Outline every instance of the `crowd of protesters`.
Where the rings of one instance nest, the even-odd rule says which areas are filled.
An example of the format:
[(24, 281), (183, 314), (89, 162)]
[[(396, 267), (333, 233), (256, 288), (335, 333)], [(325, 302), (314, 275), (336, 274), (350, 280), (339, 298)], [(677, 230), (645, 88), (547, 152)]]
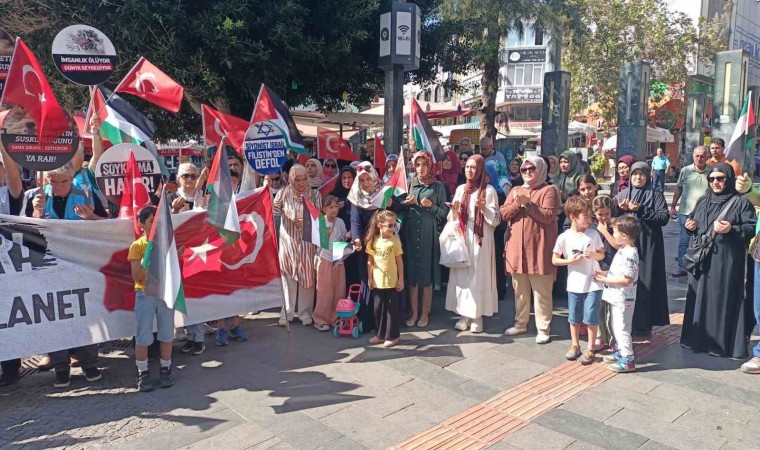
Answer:
[[(759, 227), (754, 207), (760, 208), (760, 189), (754, 188), (750, 178), (725, 161), (721, 139), (715, 139), (712, 148), (694, 148), (694, 164), (682, 169), (672, 207), (668, 208), (664, 195), (663, 160), (657, 160), (654, 168), (629, 156), (620, 157), (610, 195), (598, 194), (599, 185), (577, 153), (566, 151), (557, 156), (526, 156), (508, 162), (488, 138), (483, 138), (477, 155), (471, 149), (449, 150), (440, 162), (428, 151), (410, 152), (407, 195), (392, 198), (383, 209), (373, 200), (399, 165), (398, 155), (389, 155), (385, 161), (350, 163), (310, 158), (303, 166), (290, 159), (281, 172), (256, 181), (270, 188), (278, 237), (279, 261), (285, 300), (277, 323), (283, 327), (294, 321), (327, 332), (339, 323), (334, 307), (351, 285), (360, 284), (359, 313), (364, 331), (371, 332), (370, 345), (397, 346), (402, 328), (427, 328), (433, 308), (434, 291), (445, 288), (445, 309), (456, 314), (455, 330), (483, 333), (485, 319), (496, 314), (510, 284), (514, 292), (515, 316), (504, 333), (512, 337), (528, 333), (532, 304), (538, 345), (551, 342), (555, 296), (567, 296), (571, 343), (565, 356), (586, 365), (601, 359), (615, 372), (632, 372), (636, 367), (632, 341), (648, 339), (654, 327), (670, 324), (662, 227), (677, 216), (681, 230), (676, 277), (689, 276), (681, 346), (728, 359), (754, 356), (741, 367), (745, 373), (760, 373), (760, 345), (751, 350), (749, 338), (760, 312), (760, 265), (748, 265), (747, 251)], [(140, 294), (146, 275), (138, 264), (146, 243), (143, 236), (130, 249), (137, 299), (136, 360), (139, 390), (171, 386), (171, 343), (177, 335), (187, 336), (181, 351), (198, 355), (205, 350), (205, 336), (214, 325), (217, 345), (248, 340), (238, 317), (222, 318), (214, 323), (189, 325), (177, 333), (163, 304)], [(96, 220), (107, 218), (110, 206), (99, 192), (91, 170), (82, 168), (83, 157), (43, 175), (38, 188), (24, 193), (16, 164), (3, 152), (5, 167), (0, 163), (0, 213), (59, 220)], [(330, 242), (348, 241), (356, 251), (345, 260), (334, 264), (329, 253), (303, 240), (303, 197), (324, 213)], [(184, 162), (178, 168), (177, 189), (170, 196), (172, 213), (205, 208), (208, 200), (202, 189), (209, 171)], [(55, 387), (69, 387), (72, 361), (80, 365), (88, 381), (100, 380), (96, 345), (53, 352), (47, 364), (55, 370)], [(470, 263), (465, 267), (442, 267), (439, 235), (448, 222), (455, 222), (461, 231)], [(160, 375), (157, 383), (151, 380), (146, 355), (156, 339), (160, 344)], [(18, 380), (20, 360), (3, 362), (0, 387)], [(245, 162), (233, 152), (229, 165), (235, 190), (240, 183)], [(94, 133), (92, 168), (102, 152), (99, 134)], [(139, 218), (141, 226), (149, 228), (154, 210), (146, 208)], [(698, 242), (709, 249), (695, 264), (692, 249)], [(328, 196), (319, 192), (334, 177), (339, 178)], [(745, 293), (745, 277), (754, 280), (754, 292)], [(589, 337), (584, 350), (580, 340), (584, 333)], [(154, 319), (159, 333), (151, 333)]]

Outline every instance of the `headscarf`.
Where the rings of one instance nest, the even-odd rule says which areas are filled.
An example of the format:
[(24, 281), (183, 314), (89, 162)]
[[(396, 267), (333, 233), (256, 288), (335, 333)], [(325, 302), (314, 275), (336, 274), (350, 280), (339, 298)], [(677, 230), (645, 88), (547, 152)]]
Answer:
[(635, 158), (631, 155), (623, 155), (617, 162), (615, 168), (616, 174), (618, 165), (622, 162), (629, 167), (629, 178), (624, 179), (618, 175), (615, 175), (618, 177), (617, 184), (617, 191), (621, 192), (629, 187), (630, 181), (631, 168), (635, 162)]
[(312, 158), (307, 161), (307, 165), (310, 162), (315, 162), (318, 168), (317, 173), (314, 177), (309, 177), (308, 182), (309, 186), (316, 189), (320, 187), (323, 183), (322, 175), (323, 169), (321, 162), (317, 158)]
[[(323, 160), (323, 165), (322, 177), (323, 183), (330, 180), (335, 176), (339, 166), (338, 165), (337, 160), (333, 158), (327, 158)], [(332, 170), (332, 174), (328, 173), (328, 170), (324, 165), (327, 161), (332, 161), (335, 165), (335, 169)]]
[(391, 174), (387, 170), (389, 162), (394, 162), (398, 163), (399, 157), (397, 154), (390, 154), (386, 156), (385, 167), (385, 172), (382, 181), (385, 182), (389, 179), (390, 179)]
[[(523, 180), (521, 174), (520, 169), (522, 162), (517, 158), (513, 158), (509, 163), (508, 167), (506, 169), (507, 175), (510, 183), (514, 186), (523, 184)], [(512, 163), (517, 161), (518, 169), (516, 173), (512, 173)]]
[(552, 184), (556, 185), (559, 190), (566, 195), (576, 189), (577, 180), (583, 175), (583, 168), (580, 163), (577, 156), (574, 152), (567, 150), (560, 155), (560, 159), (565, 158), (570, 164), (570, 168), (567, 173), (563, 173), (560, 168), (552, 179)]
[[(307, 185), (306, 189), (300, 192), (295, 189), (295, 184), (291, 182), (287, 186), (282, 189), (286, 190), (283, 194), (283, 213), (290, 217), (294, 216), (298, 210), (297, 208), (303, 203), (302, 198), (303, 196), (308, 194), (310, 187)], [(290, 179), (292, 180), (301, 175), (306, 175), (306, 171), (305, 167), (297, 163), (295, 163), (291, 168), (289, 172)]]
[(523, 184), (528, 186), (528, 188), (532, 190), (540, 187), (546, 183), (546, 177), (548, 169), (545, 160), (539, 156), (527, 156), (521, 165), (521, 169), (525, 167), (527, 162), (536, 167), (535, 175), (531, 183), (526, 182)]
[(440, 175), (440, 179), (443, 184), (449, 188), (449, 191), (453, 193), (456, 189), (457, 185), (458, 177), (461, 170), (461, 164), (456, 154), (452, 151), (448, 151), (445, 153), (447, 158), (451, 163), (451, 168), (447, 170), (443, 168)]
[(506, 170), (498, 160), (494, 159), (489, 159), (485, 164), (485, 169), (489, 179), (489, 184), (494, 188), (498, 195), (505, 195), (504, 189), (502, 187), (502, 180), (509, 182), (509, 180), (506, 174)]
[(429, 152), (425, 151), (417, 151), (412, 158), (412, 166), (415, 167), (415, 174), (416, 172), (416, 160), (419, 158), (425, 158), (428, 162), (429, 170), (427, 174), (422, 178), (417, 176), (419, 183), (426, 186), (430, 185), (436, 181), (436, 177), (435, 172), (433, 165), (433, 161), (432, 156)]
[[(477, 163), (475, 176), (472, 180), (468, 179), (465, 184), (463, 196), (459, 207), (460, 223), (460, 227), (464, 233), (469, 218), (469, 204), (473, 193), (479, 191), (478, 198), (484, 201), (487, 184), (485, 178), (486, 171), (485, 169), (486, 163), (481, 155), (473, 155), (467, 161), (473, 160)], [(482, 210), (478, 210), (474, 219), (474, 229), (476, 236), (476, 243), (481, 246), (483, 235), (483, 228), (484, 216)]]
[(338, 178), (336, 185), (331, 194), (342, 200), (346, 199), (350, 191), (350, 188), (345, 188), (342, 184), (342, 177), (345, 172), (350, 172), (356, 182), (356, 171), (351, 166), (346, 166), (339, 171)]
[(714, 193), (711, 188), (708, 188), (705, 194), (706, 201), (704, 203), (704, 207), (695, 210), (694, 217), (700, 229), (708, 230), (712, 228), (712, 223), (716, 221), (724, 208), (725, 203), (729, 201), (733, 196), (739, 195), (735, 189), (735, 184), (736, 176), (733, 167), (730, 163), (725, 162), (717, 164), (713, 167), (709, 169), (709, 174), (718, 172), (722, 173), (726, 176), (726, 180), (723, 191), (719, 193)]
[[(347, 198), (353, 205), (368, 210), (377, 209), (376, 206), (372, 205), (371, 201), (375, 194), (381, 189), (382, 185), (376, 171), (370, 162), (364, 161), (357, 165), (356, 177)], [(365, 191), (360, 188), (360, 178), (363, 173), (368, 173), (374, 181), (372, 191)]]
[(559, 159), (557, 156), (553, 155), (549, 155), (548, 154), (547, 159), (554, 161), (555, 165), (554, 163), (555, 168), (553, 172), (551, 170), (551, 164), (549, 164), (548, 175), (548, 176), (553, 177), (556, 175), (559, 170)]
[(645, 185), (639, 189), (631, 183), (627, 189), (618, 193), (616, 197), (619, 200), (629, 200), (638, 204), (643, 204), (651, 206), (654, 206), (654, 199), (653, 190), (650, 177), (651, 169), (647, 163), (643, 162), (636, 162), (631, 166), (630, 173), (632, 176), (634, 171), (638, 170), (642, 171), (646, 179)]

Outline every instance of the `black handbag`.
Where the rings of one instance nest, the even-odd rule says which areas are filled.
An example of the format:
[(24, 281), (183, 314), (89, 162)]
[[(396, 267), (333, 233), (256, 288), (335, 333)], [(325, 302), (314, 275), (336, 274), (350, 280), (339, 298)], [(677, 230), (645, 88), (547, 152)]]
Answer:
[[(702, 262), (706, 259), (707, 255), (711, 252), (716, 233), (713, 225), (705, 235), (698, 236), (694, 236), (691, 241), (684, 256), (684, 263), (686, 270), (693, 273), (700, 270)], [(724, 220), (727, 215), (728, 211), (732, 208), (739, 196), (734, 196), (723, 208), (716, 221)]]

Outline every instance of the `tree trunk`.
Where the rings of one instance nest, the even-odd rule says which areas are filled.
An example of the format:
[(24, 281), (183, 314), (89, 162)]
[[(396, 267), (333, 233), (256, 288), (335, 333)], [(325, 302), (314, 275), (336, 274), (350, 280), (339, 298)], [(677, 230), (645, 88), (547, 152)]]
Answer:
[(497, 130), (495, 125), (497, 93), (498, 89), (499, 68), (500, 66), (498, 52), (493, 59), (484, 64), (484, 69), (481, 81), (482, 88), (480, 134), (481, 138), (488, 137), (492, 139), (495, 143)]

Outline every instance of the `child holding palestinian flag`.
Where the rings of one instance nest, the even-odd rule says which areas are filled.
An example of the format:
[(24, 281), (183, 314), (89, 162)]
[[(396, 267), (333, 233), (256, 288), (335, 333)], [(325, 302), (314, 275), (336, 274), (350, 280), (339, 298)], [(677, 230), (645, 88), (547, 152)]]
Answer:
[[(329, 331), (338, 321), (336, 310), (337, 301), (346, 296), (346, 281), (343, 257), (348, 255), (353, 249), (345, 240), (350, 236), (343, 220), (338, 217), (339, 207), (338, 198), (332, 195), (327, 195), (322, 202), (322, 214), (305, 198), (306, 206), (303, 213), (310, 215), (305, 220), (304, 233), (308, 235), (311, 242), (320, 247), (317, 264), (317, 278), (316, 289), (317, 301), (312, 318), (316, 329), (323, 332)], [(307, 220), (311, 226), (307, 228)]]

